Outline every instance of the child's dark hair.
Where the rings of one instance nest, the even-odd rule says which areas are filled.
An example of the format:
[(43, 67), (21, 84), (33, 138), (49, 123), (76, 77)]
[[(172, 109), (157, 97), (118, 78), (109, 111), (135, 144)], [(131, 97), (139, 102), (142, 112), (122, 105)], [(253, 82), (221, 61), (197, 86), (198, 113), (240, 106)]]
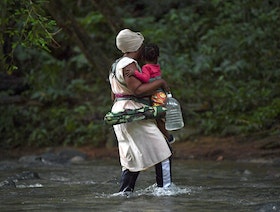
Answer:
[(146, 61), (156, 61), (159, 55), (159, 48), (156, 44), (150, 43), (151, 44), (147, 44), (144, 46), (143, 53), (143, 59)]

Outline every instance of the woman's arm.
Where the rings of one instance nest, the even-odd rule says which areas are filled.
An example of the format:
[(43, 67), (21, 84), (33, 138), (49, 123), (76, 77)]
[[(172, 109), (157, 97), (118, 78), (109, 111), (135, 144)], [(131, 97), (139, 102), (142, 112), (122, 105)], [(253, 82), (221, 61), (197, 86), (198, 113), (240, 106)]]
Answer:
[(158, 88), (162, 88), (166, 91), (169, 91), (169, 88), (165, 80), (161, 79), (156, 80), (150, 83), (143, 83), (138, 79), (136, 77), (130, 76), (130, 77), (125, 74), (128, 71), (132, 68), (133, 70), (137, 69), (136, 65), (135, 63), (131, 63), (123, 69), (124, 73), (123, 72), (124, 78), (124, 79), (128, 88), (128, 89), (132, 91), (134, 95), (139, 97), (152, 95)]

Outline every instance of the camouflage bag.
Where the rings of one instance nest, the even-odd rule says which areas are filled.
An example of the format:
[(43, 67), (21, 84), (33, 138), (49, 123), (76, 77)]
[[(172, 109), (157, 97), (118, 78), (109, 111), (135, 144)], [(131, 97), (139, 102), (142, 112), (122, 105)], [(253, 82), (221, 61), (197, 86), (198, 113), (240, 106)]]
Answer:
[(151, 119), (162, 118), (165, 116), (166, 108), (161, 106), (144, 106), (138, 109), (126, 109), (122, 111), (115, 113), (113, 112), (109, 112), (105, 115), (104, 120), (106, 124), (110, 125), (114, 125), (124, 123), (141, 120), (147, 119)]

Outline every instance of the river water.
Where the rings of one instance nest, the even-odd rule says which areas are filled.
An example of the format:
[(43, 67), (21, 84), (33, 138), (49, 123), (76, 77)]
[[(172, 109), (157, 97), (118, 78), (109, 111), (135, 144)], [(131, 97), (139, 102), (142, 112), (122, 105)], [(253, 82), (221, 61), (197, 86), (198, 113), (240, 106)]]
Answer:
[(109, 211), (120, 212), (142, 211), (146, 212), (201, 211), (280, 211), (280, 165), (223, 161), (218, 162), (183, 160), (173, 160), (173, 185), (167, 190), (157, 188), (154, 184), (154, 170), (150, 169), (140, 173), (134, 193), (127, 195), (117, 193), (120, 168), (118, 161), (113, 160), (98, 160), (84, 161), (79, 163), (63, 165), (28, 165), (15, 162), (2, 162), (0, 180), (3, 181), (9, 177), (27, 171), (39, 173), (39, 179), (20, 180), (15, 182), (15, 187), (10, 186), (0, 188), (0, 211), (98, 211), (105, 212)]

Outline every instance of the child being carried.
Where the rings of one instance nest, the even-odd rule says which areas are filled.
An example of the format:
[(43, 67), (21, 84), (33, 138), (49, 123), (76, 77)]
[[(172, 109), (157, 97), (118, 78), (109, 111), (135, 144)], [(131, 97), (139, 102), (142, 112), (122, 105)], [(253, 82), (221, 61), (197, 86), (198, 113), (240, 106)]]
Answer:
[[(155, 44), (150, 44), (144, 45), (143, 51), (143, 55), (142, 55), (145, 62), (145, 64), (142, 68), (142, 73), (137, 70), (131, 70), (125, 74), (128, 76), (134, 76), (144, 83), (147, 83), (155, 80), (161, 78), (161, 69), (159, 64), (158, 63), (159, 51), (159, 47)], [(164, 90), (160, 89), (159, 89), (151, 96), (152, 104), (152, 106), (164, 106), (166, 101), (167, 96)], [(156, 118), (157, 124), (160, 130), (166, 138), (170, 145), (171, 144), (175, 142), (175, 138), (166, 130), (165, 125), (165, 119), (157, 119)]]

